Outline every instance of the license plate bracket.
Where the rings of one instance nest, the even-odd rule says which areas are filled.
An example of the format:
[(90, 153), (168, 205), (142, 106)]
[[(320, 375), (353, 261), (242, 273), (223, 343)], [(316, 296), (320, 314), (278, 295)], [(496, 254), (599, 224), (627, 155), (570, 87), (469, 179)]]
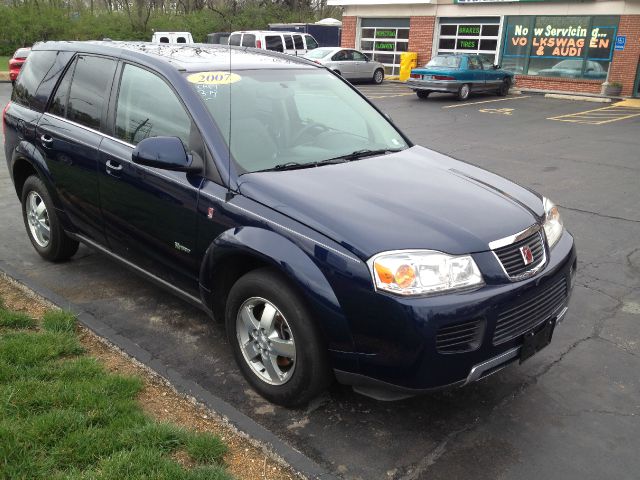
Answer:
[(520, 363), (522, 363), (529, 358), (548, 345), (551, 341), (551, 340), (555, 326), (555, 319), (551, 319), (546, 321), (542, 327), (525, 333), (523, 343), (520, 352)]

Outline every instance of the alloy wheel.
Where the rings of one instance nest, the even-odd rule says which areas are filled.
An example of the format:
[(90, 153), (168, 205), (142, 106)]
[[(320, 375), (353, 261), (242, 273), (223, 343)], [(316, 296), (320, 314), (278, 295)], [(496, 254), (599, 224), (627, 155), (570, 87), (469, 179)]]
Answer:
[(283, 385), (291, 379), (296, 365), (296, 346), (291, 329), (285, 317), (275, 305), (266, 299), (258, 297), (251, 297), (241, 304), (236, 319), (236, 337), (241, 349), (242, 355), (254, 374), (261, 380), (271, 385)]
[(49, 218), (48, 212), (45, 203), (40, 195), (34, 191), (28, 193), (26, 209), (28, 224), (31, 235), (39, 247), (46, 248), (49, 244), (51, 236)]

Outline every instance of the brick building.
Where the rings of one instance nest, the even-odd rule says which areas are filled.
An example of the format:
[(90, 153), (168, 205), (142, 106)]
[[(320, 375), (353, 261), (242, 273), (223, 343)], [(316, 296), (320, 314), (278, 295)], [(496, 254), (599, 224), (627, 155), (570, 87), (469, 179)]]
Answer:
[(640, 0), (349, 0), (328, 0), (328, 4), (343, 6), (342, 46), (361, 50), (384, 64), (388, 75), (398, 75), (401, 53), (405, 51), (418, 52), (418, 65), (424, 65), (434, 54), (454, 52), (478, 53), (516, 73), (517, 85), (526, 88), (571, 92), (599, 93), (605, 81), (622, 83), (622, 96), (640, 96)]

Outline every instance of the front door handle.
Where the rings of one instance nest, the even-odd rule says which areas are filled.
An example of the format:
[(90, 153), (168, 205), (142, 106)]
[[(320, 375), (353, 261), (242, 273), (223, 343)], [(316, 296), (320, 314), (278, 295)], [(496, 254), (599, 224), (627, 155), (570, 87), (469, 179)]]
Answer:
[(48, 148), (52, 146), (53, 141), (53, 137), (47, 134), (43, 134), (40, 138), (41, 141), (43, 146)]
[(119, 171), (123, 169), (123, 167), (122, 165), (115, 162), (113, 162), (110, 160), (109, 159), (106, 163), (106, 166), (108, 170)]
[(107, 174), (117, 176), (123, 168), (123, 165), (119, 164), (119, 163), (108, 160), (106, 163), (106, 170)]

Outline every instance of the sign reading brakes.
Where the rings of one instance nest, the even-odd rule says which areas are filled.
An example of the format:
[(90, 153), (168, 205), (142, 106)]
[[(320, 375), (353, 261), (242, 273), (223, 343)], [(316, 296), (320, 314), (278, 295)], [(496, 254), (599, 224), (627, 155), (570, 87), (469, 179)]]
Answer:
[(210, 72), (201, 72), (192, 74), (187, 76), (187, 81), (194, 84), (205, 85), (222, 85), (235, 83), (241, 80), (241, 76), (237, 74), (223, 71), (212, 71)]

